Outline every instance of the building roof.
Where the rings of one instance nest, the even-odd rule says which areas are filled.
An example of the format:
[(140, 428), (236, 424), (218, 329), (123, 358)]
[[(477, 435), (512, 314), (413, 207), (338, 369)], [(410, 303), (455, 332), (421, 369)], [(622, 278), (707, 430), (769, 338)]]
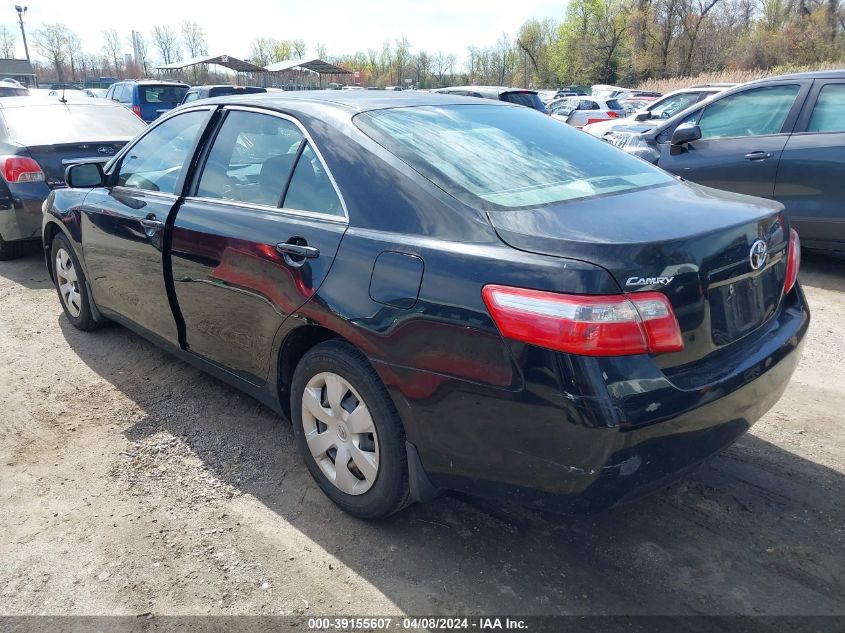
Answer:
[(318, 59), (305, 60), (299, 59), (294, 60), (285, 60), (266, 66), (264, 69), (270, 72), (276, 72), (295, 69), (305, 69), (320, 74), (351, 74), (351, 71), (345, 69), (325, 61)]
[(216, 56), (201, 56), (175, 62), (157, 67), (158, 70), (176, 70), (185, 68), (190, 66), (206, 64), (213, 64), (225, 67), (238, 72), (264, 72), (265, 69), (249, 62), (227, 55), (220, 55)]
[(24, 59), (0, 59), (0, 74), (9, 75), (36, 75), (30, 61)]

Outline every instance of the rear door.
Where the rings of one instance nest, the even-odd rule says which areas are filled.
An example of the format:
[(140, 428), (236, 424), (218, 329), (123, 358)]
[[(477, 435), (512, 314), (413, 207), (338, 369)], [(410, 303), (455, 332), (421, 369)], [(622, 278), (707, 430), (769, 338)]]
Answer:
[(845, 243), (845, 80), (816, 80), (793, 134), (786, 144), (778, 171), (774, 197), (785, 205), (796, 228), (805, 244), (820, 247), (842, 248)]
[(99, 307), (123, 316), (174, 345), (178, 345), (178, 335), (166, 288), (163, 256), (165, 228), (181, 194), (187, 170), (212, 111), (212, 108), (201, 108), (179, 114), (153, 127), (129, 148), (110, 172), (110, 186), (92, 190), (86, 198), (83, 208), (82, 227), (84, 255), (95, 300)]
[(751, 87), (724, 96), (687, 115), (677, 124), (696, 123), (702, 130), (702, 139), (683, 146), (679, 154), (672, 155), (669, 139), (673, 127), (661, 140), (659, 166), (686, 179), (705, 185), (730, 191), (769, 198), (773, 196), (778, 163), (810, 83), (797, 81), (786, 83)]
[(175, 217), (171, 256), (175, 292), (185, 329), (186, 349), (223, 367), (258, 386), (268, 380), (274, 338), (286, 317), (302, 306), (314, 294), (327, 275), (348, 224), (345, 207), (316, 146), (294, 119), (277, 113), (233, 106), (225, 108), (225, 115), (189, 195)]

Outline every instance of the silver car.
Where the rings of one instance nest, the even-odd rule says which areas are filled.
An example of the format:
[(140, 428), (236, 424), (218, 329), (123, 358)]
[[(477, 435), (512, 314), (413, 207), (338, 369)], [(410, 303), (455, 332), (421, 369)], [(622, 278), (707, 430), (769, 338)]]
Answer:
[(625, 112), (620, 103), (614, 99), (605, 100), (590, 96), (567, 97), (548, 111), (550, 115), (575, 127), (580, 128), (590, 124), (608, 120), (614, 120), (625, 116)]

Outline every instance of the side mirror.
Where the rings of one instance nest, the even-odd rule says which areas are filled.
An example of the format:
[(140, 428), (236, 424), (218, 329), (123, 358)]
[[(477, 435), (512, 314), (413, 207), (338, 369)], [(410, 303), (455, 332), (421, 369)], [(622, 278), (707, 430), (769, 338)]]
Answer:
[(683, 145), (693, 141), (700, 140), (702, 136), (701, 128), (696, 124), (688, 124), (679, 125), (674, 131), (670, 141), (672, 145)]
[(646, 121), (651, 119), (651, 113), (646, 110), (641, 110), (636, 112), (635, 117), (635, 121)]
[(103, 186), (105, 179), (102, 164), (98, 162), (82, 163), (67, 166), (65, 173), (65, 181), (68, 187), (75, 188), (93, 188)]

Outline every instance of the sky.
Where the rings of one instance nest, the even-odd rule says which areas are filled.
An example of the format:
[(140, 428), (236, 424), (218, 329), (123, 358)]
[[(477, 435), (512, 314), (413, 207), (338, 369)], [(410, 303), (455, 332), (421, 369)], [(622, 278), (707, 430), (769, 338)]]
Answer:
[[(251, 40), (262, 35), (279, 39), (304, 39), (309, 45), (308, 56), (315, 57), (317, 43), (324, 43), (329, 56), (373, 48), (380, 49), (383, 40), (406, 36), (415, 51), (424, 49), (430, 52), (445, 51), (463, 61), (469, 44), (481, 47), (492, 45), (504, 31), (513, 38), (522, 22), (530, 18), (563, 18), (566, 0), (245, 0), (241, 2), (211, 2), (207, 0), (143, 0), (139, 2), (62, 0), (34, 0), (25, 17), (31, 56), (36, 57), (30, 33), (46, 22), (63, 22), (81, 37), (86, 52), (101, 53), (103, 29), (116, 28), (127, 40), (126, 52), (131, 52), (128, 37), (132, 28), (147, 35), (148, 49), (154, 51), (149, 34), (155, 24), (167, 23), (176, 26), (186, 20), (197, 22), (205, 29), (210, 55), (226, 54), (241, 58), (248, 57)], [(0, 21), (19, 32), (14, 5), (10, 3), (7, 14)], [(18, 42), (19, 56), (23, 57), (23, 46)]]

